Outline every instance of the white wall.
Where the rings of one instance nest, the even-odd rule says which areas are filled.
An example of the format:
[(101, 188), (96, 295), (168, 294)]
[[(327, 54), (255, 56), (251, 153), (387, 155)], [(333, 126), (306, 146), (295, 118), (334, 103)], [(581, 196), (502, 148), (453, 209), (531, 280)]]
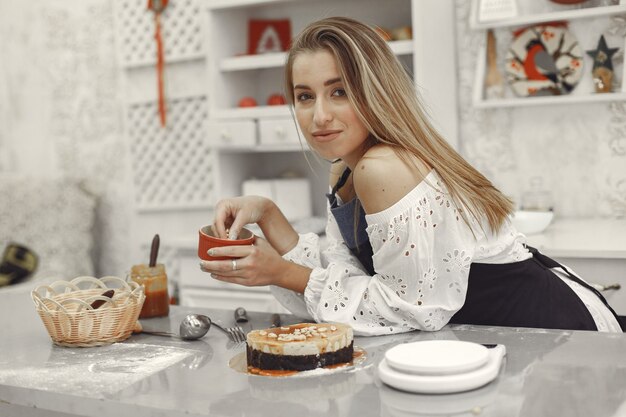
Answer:
[(129, 241), (128, 237), (130, 221), (127, 152), (123, 134), (123, 118), (119, 95), (119, 79), (114, 44), (112, 0), (36, 0), (22, 1), (0, 0), (0, 153), (0, 173), (12, 172), (27, 176), (83, 177), (88, 187), (100, 197), (96, 226), (97, 270), (99, 274), (121, 274), (128, 266)]
[[(560, 105), (516, 108), (477, 110), (472, 107), (472, 94), (477, 53), (485, 35), (485, 31), (473, 31), (469, 29), (470, 1), (456, 0), (457, 26), (457, 61), (458, 65), (460, 118), (459, 125), (461, 150), (465, 157), (491, 179), (502, 191), (519, 201), (523, 192), (529, 189), (530, 177), (538, 175), (543, 177), (545, 185), (553, 193), (555, 214), (561, 217), (601, 217), (626, 218), (626, 108), (625, 103)], [(606, 30), (624, 34), (626, 30), (623, 20), (615, 19)], [(499, 47), (497, 53), (501, 56), (507, 52)]]

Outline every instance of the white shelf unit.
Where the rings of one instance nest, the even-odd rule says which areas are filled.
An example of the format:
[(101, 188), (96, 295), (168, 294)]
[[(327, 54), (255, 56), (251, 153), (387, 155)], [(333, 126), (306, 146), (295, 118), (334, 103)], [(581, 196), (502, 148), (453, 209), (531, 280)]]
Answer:
[(601, 6), (598, 1), (589, 0), (577, 5), (562, 5), (547, 1), (538, 2), (536, 1), (516, 0), (518, 5), (518, 16), (501, 20), (485, 22), (480, 22), (479, 15), (479, 6), (480, 0), (473, 0), (470, 18), (470, 27), (473, 29), (485, 29), (503, 27), (521, 26), (556, 21), (605, 16), (622, 13), (626, 13), (626, 0), (621, 0), (617, 1), (613, 4)]
[[(286, 57), (286, 53), (269, 53), (261, 55), (248, 55), (225, 58), (219, 62), (219, 70), (223, 72), (246, 70), (252, 70), (266, 68), (275, 68), (284, 66)], [(413, 51), (412, 40), (398, 40), (387, 42), (396, 55), (411, 55)]]
[[(241, 191), (241, 183), (250, 177), (263, 178), (278, 176), (285, 171), (293, 171), (310, 179), (312, 186), (313, 214), (319, 216), (325, 216), (325, 202), (322, 197), (327, 188), (327, 166), (318, 166), (314, 163), (316, 174), (312, 171), (302, 152), (304, 138), (299, 135), (290, 110), (287, 105), (269, 106), (264, 103), (271, 94), (283, 94), (283, 70), (286, 53), (274, 53), (259, 55), (247, 55), (248, 41), (248, 20), (253, 19), (290, 19), (292, 37), (310, 22), (326, 16), (339, 15), (349, 16), (385, 28), (412, 26), (412, 0), (390, 0), (383, 10), (378, 0), (321, 0), (310, 2), (296, 0), (254, 1), (249, 0), (225, 1), (207, 0), (205, 4), (207, 19), (207, 45), (209, 116), (209, 139), (215, 146), (214, 170), (216, 174), (215, 189), (217, 198), (239, 195)], [(272, 122), (282, 124), (284, 143), (267, 146), (260, 127), (261, 123)], [(409, 71), (413, 73), (413, 40), (389, 42)], [(246, 96), (253, 96), (259, 105), (255, 107), (238, 108), (237, 101)], [(234, 132), (224, 134), (225, 127), (229, 127)], [(316, 159), (310, 154), (308, 159)]]
[[(484, 23), (480, 23), (477, 17), (479, 0), (473, 0), (470, 16), (470, 27), (485, 32), (485, 39), (481, 45), (477, 59), (473, 95), (473, 104), (475, 108), (493, 108), (580, 104), (619, 101), (626, 100), (626, 65), (614, 63), (616, 76), (620, 72), (621, 89), (610, 93), (596, 93), (591, 78), (592, 59), (586, 54), (586, 50), (595, 49), (599, 38), (612, 16), (626, 14), (626, 0), (620, 0), (608, 5), (601, 5), (596, 1), (589, 0), (581, 5), (567, 6), (546, 2), (538, 6), (539, 2), (526, 2), (518, 0), (518, 5), (525, 6), (517, 17)], [(497, 29), (496, 36), (498, 43), (503, 42), (500, 38), (507, 34), (507, 30), (513, 30), (526, 26), (555, 21), (568, 21), (570, 30), (577, 38), (584, 52), (584, 74), (578, 85), (568, 95), (532, 97), (518, 97), (505, 85), (506, 96), (498, 99), (486, 99), (484, 83), (487, 69), (486, 58), (486, 29)], [(620, 47), (622, 53), (626, 47), (623, 37), (619, 36), (621, 44), (617, 45), (608, 38), (609, 47)], [(529, 10), (529, 4), (540, 7), (539, 11)], [(506, 79), (502, 64), (497, 66)], [(503, 57), (498, 57), (499, 64), (503, 61)]]

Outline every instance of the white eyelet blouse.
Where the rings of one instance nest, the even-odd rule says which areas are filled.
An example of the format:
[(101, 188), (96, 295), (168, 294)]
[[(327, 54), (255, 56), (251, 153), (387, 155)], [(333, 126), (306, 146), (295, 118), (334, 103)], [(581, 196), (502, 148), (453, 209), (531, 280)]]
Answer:
[[(490, 232), (488, 226), (482, 227), (475, 221), (470, 221), (471, 228), (465, 223), (436, 173), (432, 170), (424, 180), (394, 205), (378, 213), (366, 215), (367, 231), (373, 251), (373, 262), (376, 275), (370, 276), (344, 243), (335, 219), (329, 211), (326, 231), (327, 243), (322, 250), (319, 237), (313, 233), (301, 234), (297, 245), (283, 258), (312, 269), (304, 295), (272, 285), (271, 291), (280, 303), (297, 316), (311, 318), (318, 322), (341, 322), (351, 324), (356, 335), (380, 335), (410, 331), (415, 329), (433, 331), (441, 329), (464, 304), (470, 268), (472, 262), (500, 264), (522, 261), (532, 256), (523, 245), (526, 238), (507, 221), (496, 235)], [(585, 303), (600, 331), (621, 331), (619, 324), (600, 300), (587, 289), (567, 278), (560, 270), (554, 269), (555, 273), (572, 288)]]

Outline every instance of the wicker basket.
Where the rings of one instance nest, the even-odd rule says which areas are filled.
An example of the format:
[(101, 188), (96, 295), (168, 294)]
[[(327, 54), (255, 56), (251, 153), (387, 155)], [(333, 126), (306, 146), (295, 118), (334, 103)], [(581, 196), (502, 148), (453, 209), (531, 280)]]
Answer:
[[(143, 287), (134, 282), (127, 282), (119, 277), (107, 276), (99, 279), (92, 277), (82, 276), (69, 281), (57, 281), (51, 284), (37, 287), (31, 294), (37, 311), (54, 343), (58, 345), (72, 347), (89, 347), (105, 345), (125, 340), (131, 335), (136, 325), (145, 297)], [(111, 289), (115, 290), (112, 298), (104, 297), (103, 293)], [(100, 300), (104, 303), (94, 309), (91, 305), (95, 300)]]

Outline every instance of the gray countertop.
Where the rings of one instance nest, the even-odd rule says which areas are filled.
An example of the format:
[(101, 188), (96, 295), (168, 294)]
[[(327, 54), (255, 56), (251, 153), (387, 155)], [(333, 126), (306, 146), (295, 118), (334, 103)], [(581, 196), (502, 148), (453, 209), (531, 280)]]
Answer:
[[(0, 416), (39, 416), (58, 417), (70, 415), (151, 417), (156, 416), (431, 416), (439, 415), (496, 416), (626, 416), (626, 336), (621, 334), (451, 325), (436, 333), (417, 332), (379, 337), (357, 338), (354, 343), (366, 351), (365, 361), (348, 370), (313, 373), (309, 376), (276, 378), (247, 375), (228, 366), (231, 359), (244, 351), (243, 347), (230, 350), (225, 336), (213, 328), (202, 340), (192, 342), (147, 335), (134, 335), (124, 342), (98, 348), (64, 348), (53, 345), (37, 315), (28, 292), (0, 293)], [(404, 341), (443, 339), (505, 344), (507, 356), (498, 378), (483, 388), (465, 393), (445, 395), (420, 395), (404, 393), (383, 385), (377, 377), (377, 366), (386, 349)], [(168, 318), (143, 320), (144, 329), (174, 330), (189, 309), (174, 306)], [(225, 324), (232, 324), (232, 311), (192, 309)], [(250, 313), (252, 328), (270, 327), (270, 313)], [(282, 315), (284, 323), (297, 322), (294, 317)]]

